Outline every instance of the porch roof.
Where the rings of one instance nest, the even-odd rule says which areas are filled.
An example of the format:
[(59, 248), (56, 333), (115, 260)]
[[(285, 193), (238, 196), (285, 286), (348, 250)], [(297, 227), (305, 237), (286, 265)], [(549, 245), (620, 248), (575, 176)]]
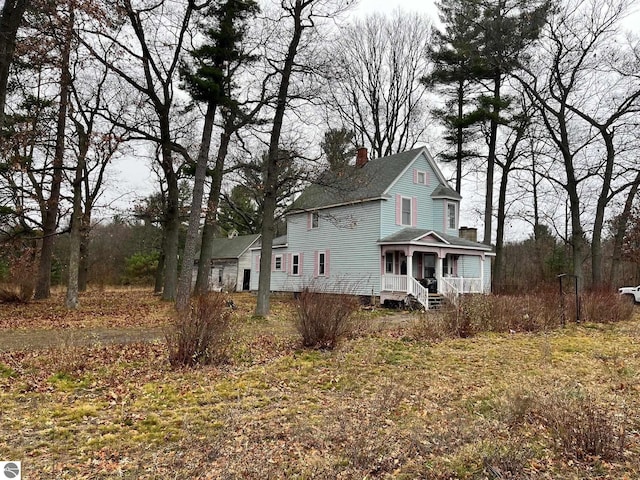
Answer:
[(410, 228), (405, 228), (379, 240), (377, 243), (381, 245), (398, 244), (406, 244), (457, 248), (477, 250), (488, 252), (492, 252), (492, 247), (484, 244), (457, 237), (433, 230)]

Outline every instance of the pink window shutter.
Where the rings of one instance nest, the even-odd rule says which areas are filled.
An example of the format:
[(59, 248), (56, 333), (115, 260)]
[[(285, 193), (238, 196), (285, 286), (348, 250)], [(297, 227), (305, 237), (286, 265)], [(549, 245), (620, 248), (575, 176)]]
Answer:
[(418, 171), (419, 170), (415, 169), (413, 171), (413, 183), (416, 184), (418, 183)]
[(287, 260), (287, 256), (286, 254), (282, 256), (282, 271), (287, 272), (287, 264), (288, 264)]
[(318, 277), (319, 273), (319, 253), (316, 249), (316, 251), (314, 251), (314, 268), (313, 275), (314, 277)]
[(412, 197), (412, 226), (415, 227), (417, 226), (417, 199), (416, 197)]
[(302, 275), (303, 271), (303, 259), (304, 255), (305, 254), (301, 253), (299, 255), (299, 274)]
[(396, 225), (401, 225), (402, 223), (401, 212), (402, 214), (402, 199), (401, 195), (397, 194), (396, 195)]
[(289, 266), (288, 273), (292, 273), (293, 264), (292, 259), (292, 254), (290, 253), (288, 254), (287, 255), (287, 262)]

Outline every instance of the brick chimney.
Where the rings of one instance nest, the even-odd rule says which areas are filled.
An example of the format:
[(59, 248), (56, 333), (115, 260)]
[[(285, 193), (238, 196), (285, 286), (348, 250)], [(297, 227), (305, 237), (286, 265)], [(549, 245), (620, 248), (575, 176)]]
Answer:
[(463, 226), (459, 228), (459, 237), (468, 240), (475, 242), (477, 242), (477, 228)]
[(357, 149), (356, 163), (356, 167), (360, 168), (364, 166), (368, 161), (368, 153), (367, 148), (363, 147), (361, 147)]

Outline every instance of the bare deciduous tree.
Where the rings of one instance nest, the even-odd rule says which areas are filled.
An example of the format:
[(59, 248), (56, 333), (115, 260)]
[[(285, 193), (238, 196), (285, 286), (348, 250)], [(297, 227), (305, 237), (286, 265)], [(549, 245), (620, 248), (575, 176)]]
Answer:
[(328, 106), (331, 115), (337, 115), (342, 125), (354, 130), (356, 142), (369, 148), (373, 158), (382, 157), (410, 149), (420, 141), (427, 127), (426, 116), (428, 110), (426, 104), (427, 89), (420, 81), (429, 71), (427, 52), (431, 38), (431, 22), (418, 14), (396, 10), (390, 18), (377, 13), (362, 20), (357, 20), (343, 29), (337, 39), (330, 45), (333, 61), (328, 73), (327, 84)]

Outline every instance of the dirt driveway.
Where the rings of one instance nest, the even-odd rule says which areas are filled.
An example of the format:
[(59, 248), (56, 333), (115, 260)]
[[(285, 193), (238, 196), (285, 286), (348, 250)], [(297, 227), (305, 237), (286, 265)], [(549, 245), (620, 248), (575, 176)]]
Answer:
[(164, 339), (164, 327), (140, 327), (138, 328), (89, 328), (46, 330), (42, 329), (24, 330), (0, 330), (0, 352), (27, 349), (43, 349), (57, 346), (74, 345), (119, 344), (138, 342), (149, 342)]
[[(0, 330), (0, 352), (28, 349), (41, 349), (64, 346), (111, 344), (122, 344), (138, 342), (144, 342), (163, 341), (165, 337), (165, 327), (157, 326), (149, 326), (145, 327), (116, 328), (96, 327), (53, 329), (10, 329)], [(396, 328), (404, 325), (416, 318), (414, 314), (406, 312), (397, 312), (376, 319), (372, 326), (377, 329)]]

